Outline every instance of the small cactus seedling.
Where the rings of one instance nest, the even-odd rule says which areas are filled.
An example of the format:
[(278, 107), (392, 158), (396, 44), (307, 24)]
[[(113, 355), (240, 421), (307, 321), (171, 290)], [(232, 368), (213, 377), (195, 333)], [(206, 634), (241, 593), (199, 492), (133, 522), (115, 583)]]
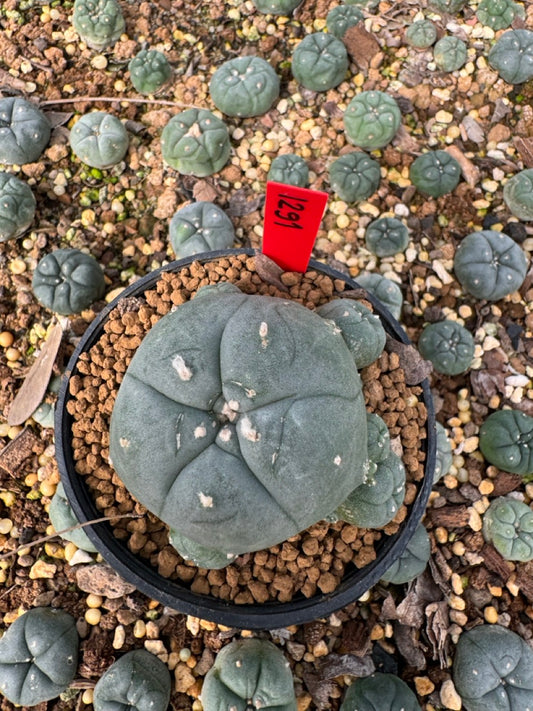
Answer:
[(409, 241), (409, 236), (408, 229), (402, 221), (393, 217), (383, 217), (371, 222), (366, 229), (365, 234), (365, 242), (369, 251), (379, 257), (385, 257), (394, 255), (403, 252), (407, 248)]
[(125, 23), (121, 8), (117, 0), (75, 0), (72, 21), (74, 27), (81, 39), (88, 47), (100, 51), (114, 44), (125, 31)]
[(36, 204), (36, 200), (30, 187), (23, 181), (8, 173), (0, 172), (0, 243), (19, 236), (25, 232), (33, 222)]
[(464, 66), (467, 60), (467, 45), (457, 37), (453, 36), (445, 36), (436, 42), (433, 51), (434, 60), (439, 69), (447, 72), (451, 72), (459, 69)]
[(448, 13), (453, 14), (459, 12), (466, 5), (466, 0), (430, 0), (429, 6), (439, 11)]
[(176, 212), (169, 225), (169, 234), (172, 247), (177, 257), (181, 258), (202, 252), (221, 249), (226, 249), (232, 246), (235, 239), (235, 230), (230, 219), (222, 209), (213, 203), (205, 201), (201, 201), (184, 207)]
[(52, 311), (64, 315), (78, 313), (103, 296), (105, 292), (105, 282), (103, 273), (97, 261), (91, 256), (76, 249), (65, 248), (56, 250), (44, 256), (38, 263), (33, 276), (32, 285), (34, 294), (41, 304)]
[(318, 92), (326, 91), (339, 85), (345, 78), (349, 62), (346, 48), (343, 42), (333, 35), (322, 32), (317, 32), (308, 35), (299, 43), (292, 55), (292, 73), (296, 80), (306, 88)]
[(477, 17), (482, 24), (487, 26), (496, 31), (510, 27), (515, 18), (525, 18), (525, 13), (524, 8), (513, 0), (482, 0), (479, 5), (476, 11)]
[(436, 431), (437, 435), (436, 442), (436, 457), (434, 475), (434, 484), (448, 473), (452, 465), (453, 461), (452, 447), (445, 428), (441, 423), (436, 422)]
[(332, 8), (328, 13), (326, 19), (326, 25), (329, 32), (339, 39), (341, 39), (349, 28), (358, 24), (364, 17), (360, 9), (354, 5), (344, 4)]
[(493, 624), (484, 624), (463, 632), (458, 640), (453, 664), (453, 682), (466, 711), (491, 711), (495, 710), (524, 711), (531, 707), (531, 699), (533, 695), (533, 650), (520, 636), (509, 629)]
[(524, 502), (508, 497), (498, 497), (492, 501), (483, 516), (483, 534), (485, 541), (491, 543), (494, 547), (506, 560), (526, 562), (533, 559), (533, 510)]
[(169, 81), (172, 75), (172, 70), (166, 57), (162, 52), (155, 50), (143, 49), (137, 53), (137, 55), (131, 59), (128, 65), (131, 81), (135, 89), (140, 93), (148, 95), (154, 94)]
[(120, 162), (124, 157), (128, 149), (129, 139), (127, 131), (122, 123), (117, 117), (102, 111), (96, 111), (84, 115), (77, 121), (70, 133), (70, 144), (73, 151), (78, 158), (89, 166), (101, 169), (106, 169)]
[(346, 135), (353, 144), (365, 150), (371, 151), (385, 146), (392, 141), (401, 124), (401, 113), (397, 103), (394, 98), (383, 92), (374, 90), (361, 92), (352, 99), (348, 105), (344, 114), (344, 124)]
[[(56, 532), (70, 528), (79, 524), (78, 518), (77, 520), (70, 505), (62, 484), (59, 483), (55, 493), (51, 500), (48, 512), (51, 522)], [(90, 552), (96, 552), (96, 549), (92, 542), (83, 528), (79, 528), (65, 533), (61, 533), (61, 537), (65, 540), (73, 542), (78, 548)]]
[(533, 76), (533, 31), (525, 29), (508, 30), (498, 38), (488, 54), (488, 62), (508, 84), (519, 84), (529, 81)]
[(455, 375), (465, 372), (470, 366), (474, 355), (475, 345), (472, 335), (463, 325), (451, 320), (445, 320), (440, 322), (428, 324), (423, 330), (418, 342), (418, 349), (423, 358), (430, 361), (437, 372), (447, 375)]
[(417, 578), (425, 569), (430, 557), (431, 548), (429, 536), (424, 525), (420, 523), (415, 530), (404, 551), (388, 570), (383, 575), (381, 579), (382, 581), (394, 584), (405, 584)]
[(525, 278), (527, 270), (527, 259), (523, 250), (509, 236), (489, 229), (469, 234), (461, 241), (454, 258), (454, 271), (463, 288), (475, 298), (496, 301), (520, 288)]
[(17, 164), (21, 165), (37, 161), (50, 139), (51, 125), (48, 119), (42, 111), (32, 103), (22, 98), (16, 97), (0, 98), (0, 164), (11, 165)]
[(417, 49), (426, 49), (433, 45), (437, 39), (437, 29), (434, 23), (429, 20), (418, 20), (408, 27), (405, 33), (405, 39), (409, 45)]
[(214, 664), (205, 676), (201, 694), (201, 700), (204, 711), (219, 711), (223, 709), (232, 709), (236, 711), (247, 711), (253, 709), (284, 711), (296, 711), (297, 707), (292, 674), (288, 662), (282, 652), (272, 643), (264, 639), (244, 638), (230, 643), (217, 654)]
[(253, 4), (258, 11), (265, 14), (288, 16), (301, 4), (302, 0), (253, 0)]
[(309, 169), (305, 160), (301, 157), (295, 154), (283, 154), (275, 158), (272, 163), (266, 180), (301, 187), (307, 187), (309, 180)]
[(381, 177), (381, 172), (379, 163), (364, 152), (356, 151), (341, 156), (331, 164), (329, 173), (331, 189), (343, 200), (350, 203), (369, 198), (378, 188)]
[(511, 213), (519, 219), (525, 221), (533, 221), (533, 169), (525, 169), (514, 175), (505, 183), (503, 191), (503, 197), (505, 202)]
[(75, 619), (68, 613), (60, 609), (45, 607), (38, 607), (30, 610), (19, 617), (12, 623), (0, 640), (0, 690), (11, 703), (27, 707), (32, 707), (56, 697), (65, 691), (72, 681), (76, 673), (79, 641)]
[(415, 695), (403, 680), (392, 674), (378, 672), (366, 677), (356, 678), (347, 690), (339, 711), (421, 711)]
[(256, 56), (241, 56), (226, 61), (217, 69), (210, 80), (209, 91), (214, 104), (220, 111), (229, 116), (242, 118), (258, 116), (266, 113), (279, 96), (280, 82), (278, 75), (269, 63), (260, 57)]
[(412, 182), (419, 191), (425, 194), (436, 198), (453, 191), (459, 182), (461, 174), (461, 169), (458, 161), (447, 152), (443, 150), (427, 151), (414, 160), (410, 168), (410, 178)]
[(172, 117), (162, 131), (161, 140), (162, 155), (165, 162), (182, 174), (203, 177), (211, 175), (221, 170), (229, 158), (231, 150), (228, 130), (226, 124), (211, 112), (204, 109), (188, 109)]
[(488, 416), (480, 427), (479, 436), (479, 443), (482, 454), (492, 464), (500, 469), (526, 477), (533, 475), (533, 418), (522, 411), (506, 409), (497, 411)]
[(158, 657), (143, 649), (137, 649), (126, 653), (111, 665), (97, 682), (94, 691), (93, 705), (95, 711), (118, 711), (122, 709), (130, 711), (166, 711), (170, 700), (171, 688), (171, 678), (167, 667)]
[(363, 272), (358, 274), (356, 280), (360, 286), (364, 288), (379, 300), (391, 313), (396, 319), (400, 318), (403, 301), (403, 296), (399, 285), (381, 274)]

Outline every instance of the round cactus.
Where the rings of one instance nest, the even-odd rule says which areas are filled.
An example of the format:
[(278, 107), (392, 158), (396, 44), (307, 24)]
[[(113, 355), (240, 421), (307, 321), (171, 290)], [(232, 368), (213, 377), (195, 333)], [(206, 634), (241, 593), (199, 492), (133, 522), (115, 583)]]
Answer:
[(209, 111), (204, 109), (189, 109), (173, 116), (163, 130), (161, 137), (162, 158), (171, 166), (183, 174), (199, 177), (209, 176), (221, 170), (229, 158), (231, 150), (228, 130), (226, 124)]
[(11, 165), (17, 164), (21, 165), (34, 162), (38, 160), (50, 139), (51, 125), (45, 114), (32, 103), (19, 97), (0, 98), (0, 164)]
[(353, 5), (344, 4), (332, 8), (328, 13), (326, 19), (326, 25), (329, 32), (339, 39), (341, 39), (349, 28), (358, 24), (364, 18), (363, 14), (359, 8)]
[(136, 54), (130, 61), (128, 65), (131, 81), (135, 89), (140, 93), (149, 95), (155, 93), (165, 84), (169, 81), (172, 75), (172, 70), (168, 61), (163, 53), (156, 50), (143, 49)]
[(182, 208), (175, 213), (169, 225), (169, 234), (172, 247), (176, 256), (180, 258), (206, 251), (226, 249), (232, 246), (235, 239), (235, 231), (232, 222), (223, 210), (213, 203), (205, 201), (201, 201)]
[(405, 34), (405, 39), (409, 45), (417, 49), (426, 49), (435, 43), (437, 39), (437, 29), (434, 23), (429, 20), (418, 20), (408, 27)]
[(12, 175), (4, 172), (0, 172), (0, 243), (15, 238), (24, 233), (33, 222), (36, 204), (36, 200), (30, 187), (24, 182)]
[(475, 298), (496, 301), (520, 288), (525, 278), (527, 269), (527, 259), (523, 250), (509, 236), (489, 229), (469, 234), (461, 242), (456, 252), (454, 260), (454, 271), (463, 288)]
[(525, 169), (514, 175), (505, 183), (503, 191), (503, 197), (505, 202), (511, 213), (519, 219), (525, 221), (533, 221), (533, 169)]
[(365, 242), (368, 249), (377, 256), (381, 257), (385, 257), (394, 255), (404, 251), (407, 247), (409, 242), (409, 235), (408, 230), (404, 223), (398, 219), (393, 217), (384, 217), (373, 221), (368, 226), (365, 232)]
[(430, 558), (431, 546), (429, 536), (426, 529), (421, 522), (415, 530), (404, 551), (388, 570), (382, 576), (381, 581), (388, 582), (394, 584), (402, 584), (410, 582), (419, 576), (425, 569)]
[(492, 464), (500, 469), (524, 476), (533, 475), (533, 418), (520, 410), (499, 410), (488, 416), (480, 427), (479, 436), (479, 443), (482, 454)]
[(226, 61), (216, 70), (211, 79), (209, 87), (211, 97), (216, 107), (228, 116), (237, 117), (252, 117), (261, 115), (267, 112), (279, 96), (280, 82), (278, 75), (268, 62), (258, 56), (242, 56)]
[(232, 709), (236, 711), (246, 711), (250, 709), (274, 709), (278, 711), (296, 711), (297, 707), (292, 674), (288, 662), (282, 652), (272, 643), (264, 639), (244, 638), (230, 643), (217, 654), (214, 664), (205, 676), (201, 694), (201, 700), (204, 711), (218, 711), (222, 709)]
[(354, 202), (367, 199), (376, 191), (379, 185), (381, 174), (379, 163), (363, 152), (356, 151), (346, 154), (337, 159), (331, 164), (329, 173), (331, 189), (345, 202)]
[(128, 134), (123, 124), (117, 117), (102, 111), (97, 111), (81, 116), (70, 132), (70, 144), (73, 151), (78, 158), (89, 166), (101, 169), (108, 168), (120, 162), (124, 157), (127, 151), (129, 143)]
[(436, 431), (437, 435), (436, 442), (436, 456), (434, 474), (434, 483), (435, 483), (448, 473), (452, 465), (453, 461), (452, 447), (445, 428), (441, 423), (436, 422)]
[(344, 124), (346, 135), (353, 144), (365, 150), (373, 150), (381, 148), (390, 143), (396, 134), (401, 124), (401, 113), (397, 103), (394, 98), (383, 92), (374, 90), (362, 92), (354, 97), (348, 105), (344, 114)]
[[(56, 491), (51, 500), (48, 512), (51, 522), (56, 532), (78, 525), (79, 523), (73, 512), (61, 482), (57, 486)], [(60, 534), (63, 539), (72, 542), (80, 549), (90, 552), (96, 552), (96, 548), (82, 527), (68, 532)]]
[(114, 44), (125, 31), (125, 23), (120, 4), (115, 0), (75, 0), (72, 21), (74, 27), (80, 37), (90, 48), (100, 51)]
[(461, 169), (458, 161), (447, 152), (443, 150), (427, 151), (414, 160), (410, 168), (410, 179), (417, 189), (421, 192), (436, 198), (453, 191), (459, 182), (461, 174)]
[(105, 281), (103, 273), (97, 261), (91, 256), (76, 249), (65, 248), (56, 250), (44, 256), (38, 263), (33, 276), (32, 285), (33, 291), (36, 297), (43, 306), (59, 314), (66, 315), (80, 312), (96, 300), (102, 298), (105, 292)]
[(369, 461), (378, 464), (386, 459), (390, 453), (390, 433), (386, 424), (382, 418), (375, 413), (367, 413), (367, 426), (368, 434), (367, 441)]
[(437, 66), (443, 71), (450, 72), (460, 69), (466, 63), (467, 57), (467, 48), (466, 43), (454, 36), (445, 36), (436, 42), (433, 50), (434, 60)]
[(309, 180), (309, 169), (304, 159), (296, 154), (283, 154), (275, 158), (272, 162), (270, 169), (268, 173), (267, 180), (300, 187), (307, 187)]
[(465, 327), (455, 321), (445, 320), (440, 322), (429, 324), (423, 330), (418, 342), (418, 348), (422, 357), (430, 361), (437, 372), (447, 375), (455, 375), (465, 372), (470, 366), (474, 355), (475, 345), (472, 335)]
[(533, 76), (533, 31), (525, 29), (508, 30), (499, 37), (488, 54), (489, 63), (508, 84), (519, 84), (529, 81)]
[(529, 506), (523, 502), (509, 497), (498, 497), (492, 501), (483, 516), (483, 534), (485, 541), (492, 543), (494, 547), (506, 560), (526, 562), (533, 559), (533, 512)]
[(533, 690), (533, 652), (529, 645), (517, 634), (502, 626), (484, 624), (462, 633), (457, 643), (453, 666), (453, 682), (466, 711), (484, 711), (493, 710), (526, 711), (530, 707)]
[(357, 678), (348, 688), (339, 711), (421, 711), (415, 695), (403, 680), (393, 674), (375, 673), (370, 676)]
[(430, 0), (429, 5), (431, 7), (442, 12), (452, 13), (456, 13), (462, 9), (466, 5), (466, 0)]
[(167, 667), (158, 657), (143, 649), (137, 649), (126, 653), (111, 665), (97, 682), (94, 691), (93, 705), (95, 711), (118, 711), (123, 708), (132, 711), (166, 711), (170, 700), (171, 686), (171, 678)]
[(253, 4), (258, 11), (267, 14), (288, 16), (301, 4), (302, 0), (253, 0)]
[(403, 296), (399, 285), (396, 283), (380, 274), (363, 272), (356, 276), (356, 281), (364, 288), (378, 299), (391, 313), (396, 319), (400, 318), (403, 301)]
[(365, 306), (359, 302), (342, 299), (335, 299), (317, 308), (317, 312), (321, 317), (332, 320), (341, 331), (344, 339), (353, 356), (357, 369), (368, 366), (376, 360), (385, 348), (386, 334), (379, 317), (374, 314)]
[[(288, 538), (331, 513), (364, 478), (367, 443), (366, 414), (360, 379), (353, 358), (336, 325), (296, 303), (265, 296), (247, 295), (228, 283), (200, 290), (196, 297), (160, 319), (143, 340), (124, 375), (110, 420), (110, 456), (118, 474), (132, 495), (183, 537), (211, 552), (220, 551), (231, 559), (234, 555), (267, 547)], [(147, 479), (147, 469), (157, 474)]]
[(346, 48), (343, 42), (333, 35), (322, 32), (317, 32), (308, 35), (298, 44), (292, 56), (292, 73), (296, 80), (306, 88), (318, 92), (326, 91), (339, 85), (345, 78), (349, 62)]
[(19, 617), (12, 623), (0, 640), (0, 691), (13, 704), (28, 707), (32, 707), (59, 696), (68, 688), (76, 673), (79, 641), (75, 619), (64, 610), (45, 607), (38, 607), (30, 610)]
[(512, 0), (482, 0), (477, 8), (476, 13), (478, 19), (482, 24), (487, 26), (496, 31), (508, 28), (517, 17), (525, 18), (525, 13), (524, 8)]

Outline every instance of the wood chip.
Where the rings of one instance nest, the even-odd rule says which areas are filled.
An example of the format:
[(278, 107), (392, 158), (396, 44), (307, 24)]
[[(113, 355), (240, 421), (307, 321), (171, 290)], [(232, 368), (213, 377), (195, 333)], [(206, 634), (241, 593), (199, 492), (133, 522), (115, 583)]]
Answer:
[(81, 567), (76, 572), (76, 579), (78, 586), (82, 591), (103, 596), (111, 599), (118, 598), (131, 593), (135, 591), (135, 586), (125, 581), (107, 564), (95, 564)]
[(358, 66), (362, 70), (368, 70), (375, 57), (381, 53), (381, 48), (379, 43), (373, 34), (367, 31), (362, 23), (358, 24), (349, 28), (344, 35), (342, 39), (351, 58)]
[(526, 168), (533, 168), (533, 137), (522, 137), (516, 136), (513, 138), (513, 142)]
[(504, 581), (507, 581), (513, 570), (511, 566), (496, 550), (492, 545), (487, 544), (481, 549), (481, 554), (488, 569), (495, 573)]
[(427, 520), (436, 527), (442, 526), (448, 529), (453, 529), (467, 526), (469, 521), (470, 515), (469, 508), (465, 505), (448, 505), (438, 509), (434, 508), (428, 510), (426, 514)]
[(36, 446), (40, 441), (34, 433), (29, 427), (25, 427), (13, 440), (0, 451), (0, 474), (15, 477), (17, 471), (22, 464), (35, 450)]
[(465, 180), (470, 187), (476, 186), (479, 182), (481, 174), (479, 169), (464, 154), (457, 145), (450, 145), (445, 149), (459, 164), (461, 168), (462, 174)]
[(283, 270), (279, 265), (263, 253), (257, 253), (255, 256), (255, 265), (257, 273), (261, 278), (264, 281), (275, 286), (282, 291), (289, 292), (288, 287), (282, 282), (281, 277)]

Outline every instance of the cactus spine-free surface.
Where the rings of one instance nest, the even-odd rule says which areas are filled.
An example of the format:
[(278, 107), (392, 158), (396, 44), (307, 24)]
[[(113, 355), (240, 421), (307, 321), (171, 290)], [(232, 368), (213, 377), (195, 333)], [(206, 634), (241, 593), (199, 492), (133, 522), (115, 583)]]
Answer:
[(0, 243), (21, 235), (29, 228), (33, 221), (35, 213), (36, 201), (32, 191), (28, 184), (8, 173), (0, 172)]
[(0, 164), (11, 165), (17, 164), (22, 165), (37, 161), (50, 140), (51, 124), (49, 120), (41, 110), (34, 104), (20, 97), (9, 97), (0, 99)]

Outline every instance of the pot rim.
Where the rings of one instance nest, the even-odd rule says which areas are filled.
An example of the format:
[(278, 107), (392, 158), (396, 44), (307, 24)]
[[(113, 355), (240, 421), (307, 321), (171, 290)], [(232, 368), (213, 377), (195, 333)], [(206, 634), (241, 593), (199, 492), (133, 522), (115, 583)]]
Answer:
[[(237, 604), (207, 595), (192, 592), (185, 584), (163, 577), (146, 561), (129, 550), (126, 544), (114, 537), (110, 524), (105, 522), (83, 526), (85, 532), (108, 564), (125, 579), (146, 595), (177, 611), (227, 626), (243, 629), (273, 629), (306, 622), (327, 616), (358, 599), (380, 580), (382, 575), (403, 552), (423, 516), (432, 487), (436, 455), (436, 435), (434, 407), (428, 378), (421, 383), (423, 401), (427, 410), (427, 436), (422, 445), (426, 451), (424, 476), (415, 499), (397, 533), (382, 539), (376, 544), (377, 555), (375, 560), (360, 569), (354, 569), (345, 574), (340, 584), (333, 592), (317, 594), (309, 598), (297, 597), (288, 602), (273, 602), (249, 604)], [(203, 263), (240, 254), (255, 256), (259, 252), (249, 247), (200, 253), (171, 262), (146, 275), (127, 287), (98, 314), (79, 341), (62, 377), (55, 417), (56, 458), (62, 482), (70, 504), (78, 520), (83, 523), (100, 518), (102, 514), (97, 509), (83, 477), (76, 472), (71, 447), (73, 417), (65, 410), (69, 397), (69, 381), (81, 354), (92, 347), (102, 335), (103, 325), (110, 313), (122, 299), (137, 295), (153, 287), (163, 273), (178, 271), (196, 261)], [(411, 343), (402, 327), (381, 302), (349, 276), (315, 260), (310, 260), (307, 271), (318, 270), (334, 279), (341, 279), (352, 289), (362, 289), (382, 321), (387, 333), (405, 344)]]

